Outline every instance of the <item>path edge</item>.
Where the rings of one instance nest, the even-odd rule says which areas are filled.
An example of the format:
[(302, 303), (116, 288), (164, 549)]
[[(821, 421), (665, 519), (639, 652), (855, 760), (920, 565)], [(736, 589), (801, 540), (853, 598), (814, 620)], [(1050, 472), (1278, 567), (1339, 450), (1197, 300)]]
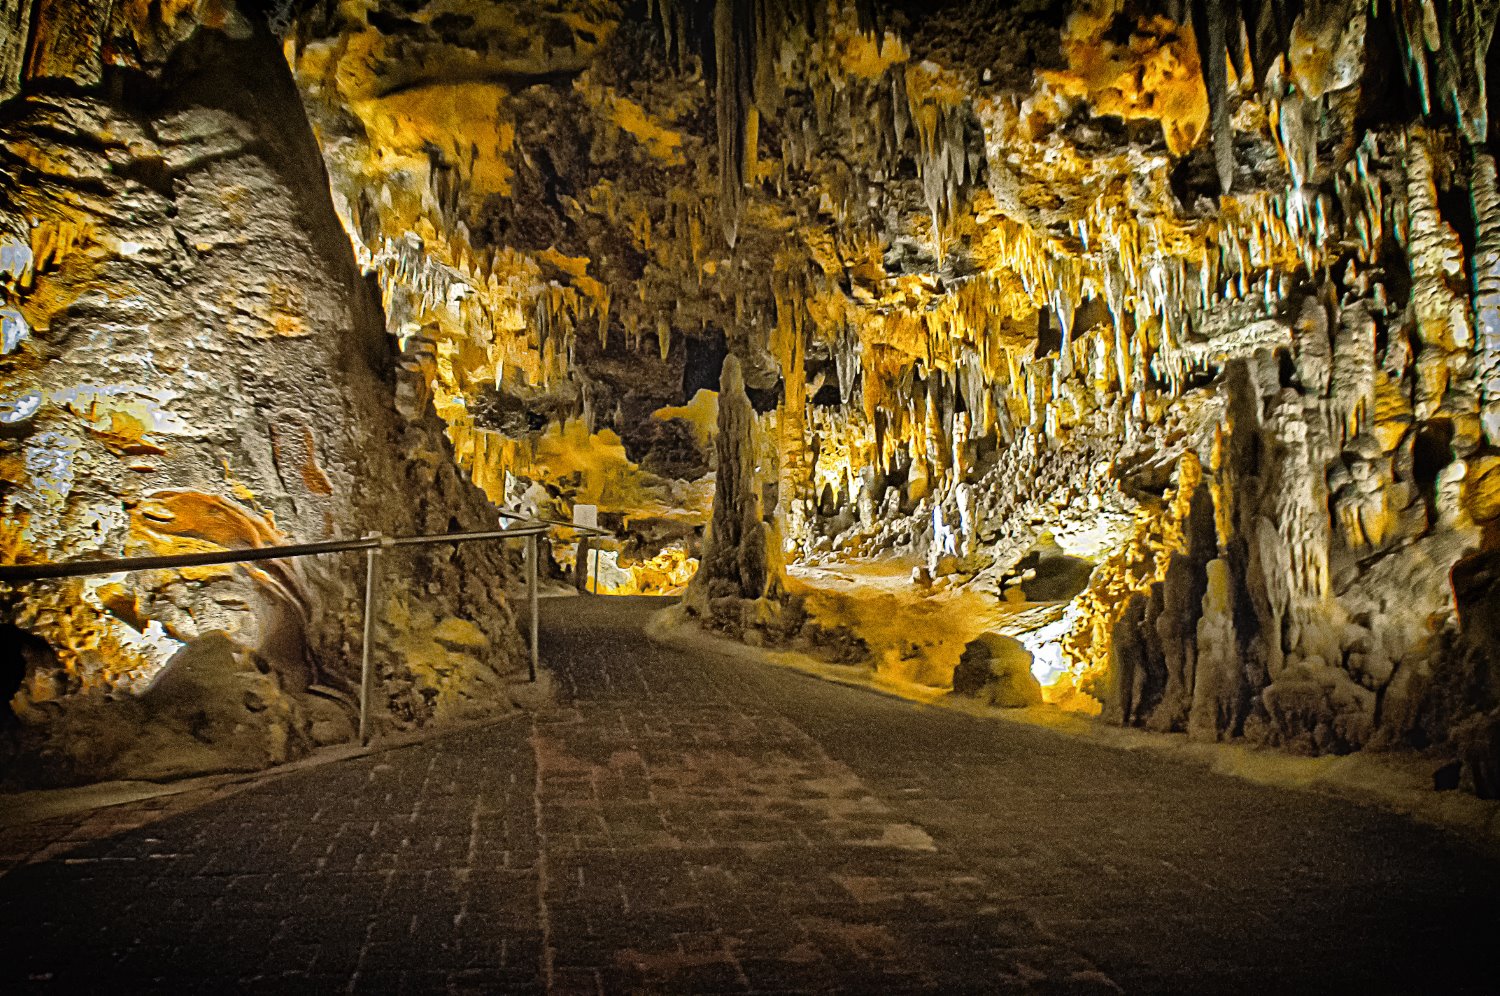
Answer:
[(1315, 793), (1389, 811), (1451, 832), (1492, 855), (1500, 855), (1500, 800), (1486, 800), (1456, 791), (1438, 792), (1431, 788), (1432, 761), (1415, 754), (1384, 752), (1302, 757), (1271, 748), (1232, 743), (1190, 741), (1185, 734), (1159, 733), (1107, 725), (1095, 719), (1046, 706), (1007, 710), (958, 698), (947, 692), (875, 681), (864, 665), (833, 665), (794, 650), (755, 647), (706, 631), (679, 604), (655, 611), (642, 629), (650, 641), (680, 651), (714, 653), (750, 664), (780, 668), (815, 679), (979, 719), (1010, 723), (1123, 751), (1154, 753), (1262, 786)]

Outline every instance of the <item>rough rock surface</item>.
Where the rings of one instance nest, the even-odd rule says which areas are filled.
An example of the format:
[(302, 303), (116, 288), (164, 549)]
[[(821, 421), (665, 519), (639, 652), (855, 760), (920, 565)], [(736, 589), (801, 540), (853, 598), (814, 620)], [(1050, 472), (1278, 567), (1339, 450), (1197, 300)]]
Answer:
[[(8, 562), (231, 549), (381, 532), (399, 534), (491, 525), (486, 503), (459, 473), (434, 421), (397, 419), (393, 362), (377, 298), (361, 277), (333, 212), (315, 144), (274, 37), (232, 11), (222, 24), (179, 23), (157, 58), (102, 69), (102, 82), (75, 68), (33, 73), (0, 120), (0, 242), (7, 337), (0, 363), (0, 500), (5, 513), (0, 545)], [(121, 575), (19, 586), (4, 593), (6, 679), (14, 681), (11, 778), (25, 783), (264, 767), (349, 735), (358, 665), (362, 564), (348, 556)], [(386, 556), (377, 725), (507, 706), (500, 680), (520, 657), (504, 600), (505, 557), (494, 549)], [(46, 38), (85, 6), (62, 4), (38, 29)], [(143, 12), (131, 26), (138, 33), (170, 26)], [(114, 45), (113, 27), (93, 25), (93, 46)]]
[(704, 617), (719, 627), (741, 632), (746, 625), (764, 624), (780, 616), (784, 587), (779, 538), (763, 513), (757, 476), (758, 454), (756, 421), (737, 358), (731, 355), (724, 360), (719, 390), (717, 446), (714, 510), (704, 542), (701, 564), (688, 589), (685, 602), (691, 612)]
[(984, 703), (1005, 708), (1017, 708), (1043, 704), (1042, 688), (1031, 671), (1032, 655), (1018, 640), (998, 634), (985, 634), (966, 646), (958, 666), (954, 669), (952, 690), (956, 694), (975, 698)]

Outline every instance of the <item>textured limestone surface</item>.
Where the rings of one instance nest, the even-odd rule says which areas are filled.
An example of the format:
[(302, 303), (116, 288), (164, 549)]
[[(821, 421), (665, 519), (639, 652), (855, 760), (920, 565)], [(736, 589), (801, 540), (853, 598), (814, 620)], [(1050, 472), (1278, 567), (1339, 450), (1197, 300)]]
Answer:
[[(362, 278), (335, 216), (314, 139), (276, 41), (265, 26), (230, 11), (217, 18), (142, 9), (76, 42), (101, 48), (114, 60), (95, 77), (74, 66), (32, 65), (17, 94), (0, 108), (0, 300), (7, 325), (0, 371), (0, 548), (7, 563), (251, 548), (380, 532), (404, 534), (493, 525), (487, 503), (457, 469), (434, 418), (397, 416), (395, 366), (375, 292)], [(16, 586), (2, 592), (8, 780), (25, 783), (116, 777), (150, 778), (275, 764), (350, 735), (358, 666), (362, 564), (337, 556), (114, 575)], [(502, 683), (520, 656), (502, 590), (508, 567), (497, 549), (384, 556), (376, 728), (508, 706)], [(86, 28), (87, 3), (44, 6), (37, 39)], [(125, 48), (123, 39), (170, 32), (158, 50)]]
[[(1009, 603), (1048, 699), (1148, 728), (1323, 752), (1405, 745), (1463, 758), (1461, 783), (1487, 794), (1497, 699), (1491, 654), (1460, 598), (1482, 598), (1492, 534), (1495, 193), (1484, 76), (1495, 11), (1470, 5), (1127, 3), (782, 4), (772, 0), (664, 1), (642, 10), (611, 5), (392, 4), (295, 16), (286, 48), (318, 131), (342, 218), (361, 258), (378, 271), (394, 331), (409, 344), (465, 465), (490, 493), (561, 508), (595, 497), (639, 558), (684, 534), (630, 526), (657, 517), (701, 527), (701, 509), (676, 499), (714, 459), (688, 460), (687, 430), (641, 436), (639, 411), (679, 412), (726, 351), (736, 358), (756, 412), (754, 485), (715, 483), (721, 519), (766, 518), (795, 567), (915, 558), (910, 613), (929, 594), (960, 587)], [(808, 598), (792, 585), (776, 600), (756, 591), (689, 599), (716, 625), (755, 641), (801, 637)], [(875, 647), (856, 629), (837, 640), (851, 655), (902, 656), (923, 683), (946, 687), (961, 646)], [(718, 583), (742, 586), (767, 531), (730, 527), (748, 546)], [(549, 472), (552, 433), (573, 433), (571, 475)], [(1477, 584), (1456, 592), (1448, 574), (1458, 563)]]

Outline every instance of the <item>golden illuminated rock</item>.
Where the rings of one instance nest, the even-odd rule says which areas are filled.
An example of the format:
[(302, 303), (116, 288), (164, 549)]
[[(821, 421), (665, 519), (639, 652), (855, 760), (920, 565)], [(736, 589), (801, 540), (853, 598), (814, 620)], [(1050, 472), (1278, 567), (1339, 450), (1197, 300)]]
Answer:
[[(246, 543), (348, 530), (366, 455), (353, 424), (410, 435), (421, 480), (474, 482), (493, 503), (566, 518), (582, 504), (620, 534), (590, 554), (601, 591), (679, 590), (707, 620), (749, 640), (806, 645), (902, 686), (946, 689), (965, 645), (985, 631), (1020, 640), (1047, 701), (1146, 728), (1325, 752), (1445, 737), (1477, 705), (1450, 691), (1487, 674), (1492, 653), (1450, 571), (1494, 546), (1493, 446), (1500, 417), (1500, 209), (1483, 79), (1496, 12), (1476, 7), (1446, 21), (1415, 0), (1376, 10), (1350, 0), (1290, 6), (1251, 20), (1242, 5), (1123, 4), (915, 5), (657, 0), (646, 13), (606, 0), (377, 0), (288, 11), (279, 31), (281, 110), (303, 138), (251, 168), (266, 123), (235, 105), (164, 110), (148, 129), (97, 88), (115, 67), (160, 74), (179, 45), (270, 45), (271, 27), (230, 5), (128, 5), (108, 24), (86, 3), (33, 4), (17, 14), (38, 43), (0, 46), (4, 204), (0, 220), (0, 416), (5, 556), (36, 559), (110, 548)], [(442, 712), (484, 652), (456, 608), (394, 598), (385, 609), (411, 720)], [(171, 651), (166, 642), (209, 627), (91, 588), (18, 609), (23, 625), (134, 661)], [(177, 594), (227, 583), (287, 605), (311, 598), (319, 580), (221, 570), (165, 582)], [(393, 414), (337, 405), (352, 356), (393, 367)], [(904, 644), (892, 626), (942, 605), (947, 630)], [(566, 570), (581, 554), (566, 535), (550, 551)], [(294, 232), (313, 200), (329, 230)], [(202, 400), (232, 371), (222, 413)], [(425, 437), (438, 421), (452, 451)]]
[[(1067, 72), (1054, 72), (1047, 77), (1066, 94), (1087, 99), (1096, 114), (1159, 121), (1170, 153), (1181, 155), (1189, 151), (1200, 138), (1208, 122), (1208, 99), (1192, 25), (1179, 25), (1160, 15), (1132, 17), (1119, 0), (1095, 0), (1078, 6), (1064, 27), (1062, 45), (1069, 64)], [(1114, 40), (1124, 34), (1125, 41)]]
[[(235, 550), (381, 531), (400, 534), (494, 520), (469, 484), (422, 454), (451, 464), (432, 422), (397, 423), (385, 373), (371, 368), (385, 334), (339, 226), (290, 74), (264, 21), (229, 4), (78, 4), (29, 4), (34, 36), (24, 73), (0, 89), (7, 101), (0, 136), (0, 418), (0, 557), (12, 563)], [(296, 758), (315, 745), (348, 738), (360, 623), (354, 558), (322, 558), (129, 573), (4, 587), (5, 621), (31, 641), (10, 709), (21, 722), (5, 750), (21, 752), (14, 779), (40, 783), (252, 769)], [(504, 707), (493, 688), (520, 658), (501, 590), (506, 569), (494, 553), (465, 555), (469, 568), (485, 560), (483, 580), (468, 578), (448, 558), (404, 557), (404, 569), (421, 575), (430, 601), (485, 633), (487, 650), (455, 667), (436, 698), (439, 709)], [(392, 640), (372, 655), (396, 677), (414, 666)], [(138, 73), (131, 87), (96, 86), (112, 66)], [(425, 720), (399, 714), (379, 692), (377, 724)], [(10, 35), (2, 28), (1, 70), (11, 65)]]

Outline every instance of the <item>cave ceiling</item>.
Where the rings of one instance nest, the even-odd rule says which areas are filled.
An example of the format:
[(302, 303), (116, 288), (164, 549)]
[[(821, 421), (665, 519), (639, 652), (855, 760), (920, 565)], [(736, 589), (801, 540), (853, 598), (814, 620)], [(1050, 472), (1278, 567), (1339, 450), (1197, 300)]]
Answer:
[[(778, 469), (791, 543), (811, 542), (807, 508), (823, 486), (852, 497), (863, 471), (962, 479), (968, 458), (952, 437), (1008, 439), (1027, 424), (1065, 431), (1123, 395), (1165, 410), (1239, 351), (1289, 342), (1301, 296), (1354, 297), (1395, 315), (1413, 283), (1434, 323), (1415, 383), (1414, 417), (1462, 407), (1460, 436), (1477, 442), (1479, 426), (1459, 384), (1473, 333), (1453, 266), (1458, 238), (1436, 210), (1431, 230), (1394, 233), (1447, 245), (1428, 280), (1389, 270), (1388, 229), (1425, 221), (1390, 204), (1406, 198), (1405, 164), (1419, 161), (1433, 193), (1455, 187), (1459, 136), (1484, 126), (1483, 67), (1470, 58), (1487, 13), (1458, 3), (1434, 26), (1431, 5), (1034, 3), (857, 4), (727, 3), (448, 3), (336, 4), (290, 11), (284, 44), (323, 148), (337, 205), (363, 264), (379, 273), (391, 329), (423, 372), (464, 459), (493, 493), (531, 461), (523, 436), (574, 419), (619, 434), (637, 461), (650, 447), (650, 411), (681, 402), (689, 340), (722, 340), (743, 362), (747, 384), (777, 408)], [(1458, 123), (1454, 129), (1405, 128), (1425, 110)], [(810, 417), (840, 443), (810, 451)]]

